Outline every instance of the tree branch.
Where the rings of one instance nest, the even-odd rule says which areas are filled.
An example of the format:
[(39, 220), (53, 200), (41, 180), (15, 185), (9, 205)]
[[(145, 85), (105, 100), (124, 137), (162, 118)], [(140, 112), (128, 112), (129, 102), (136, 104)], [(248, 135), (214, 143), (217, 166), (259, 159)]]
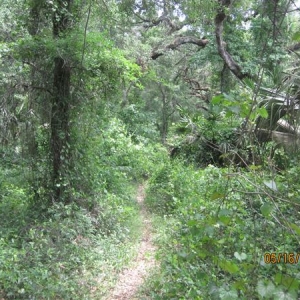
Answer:
[(289, 47), (288, 48), (289, 51), (296, 51), (300, 49), (300, 43), (297, 43)]
[(30, 85), (26, 84), (22, 84), (19, 86), (21, 86), (25, 89), (30, 89), (39, 90), (47, 92), (51, 95), (53, 95), (52, 91), (46, 88), (38, 86)]
[(218, 51), (220, 55), (228, 67), (235, 76), (241, 80), (247, 77), (251, 77), (250, 74), (244, 73), (243, 73), (241, 68), (234, 60), (231, 55), (227, 52), (226, 48), (226, 44), (223, 39), (223, 23), (226, 18), (225, 9), (229, 8), (231, 1), (229, 0), (219, 0), (220, 7), (217, 14), (215, 18), (215, 25), (216, 27), (215, 32), (218, 49)]
[(171, 19), (168, 15), (164, 14), (158, 18), (153, 20), (149, 20), (143, 19), (143, 21), (148, 23), (150, 24), (145, 24), (144, 27), (145, 28), (147, 29), (158, 25), (162, 23), (165, 23), (170, 29), (168, 32), (168, 36), (176, 31), (178, 31), (188, 24), (186, 22), (182, 22), (176, 23), (172, 20)]
[(203, 48), (207, 45), (208, 41), (207, 39), (200, 39), (190, 36), (186, 36), (184, 37), (177, 37), (174, 41), (167, 45), (162, 50), (154, 49), (153, 50), (151, 54), (151, 58), (154, 60), (161, 56), (165, 54), (163, 53), (169, 50), (174, 50), (178, 48), (180, 46), (184, 44), (193, 44)]
[(90, 17), (91, 11), (92, 2), (90, 0), (88, 11), (87, 17), (84, 30), (84, 38), (82, 51), (81, 64), (82, 66), (83, 64), (84, 56), (86, 48), (86, 44), (87, 32), (88, 25)]

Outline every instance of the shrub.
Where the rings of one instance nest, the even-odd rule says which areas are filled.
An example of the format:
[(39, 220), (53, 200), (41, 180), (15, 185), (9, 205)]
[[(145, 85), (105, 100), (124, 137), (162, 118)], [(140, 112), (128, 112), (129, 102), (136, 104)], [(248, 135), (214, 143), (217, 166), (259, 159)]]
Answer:
[[(252, 172), (239, 172), (229, 169), (221, 169), (211, 166), (203, 170), (194, 170), (190, 169), (185, 173), (183, 168), (167, 166), (155, 177), (150, 187), (160, 195), (168, 195), (169, 199), (178, 198), (174, 205), (170, 226), (167, 225), (169, 236), (158, 256), (162, 260), (160, 277), (152, 283), (156, 299), (272, 299), (296, 299), (300, 282), (297, 274), (300, 274), (299, 264), (287, 264), (281, 259), (281, 263), (275, 264), (266, 263), (264, 253), (294, 253), (295, 259), (297, 255), (299, 227), (297, 215), (292, 212), (297, 205), (297, 201), (286, 198), (286, 179), (280, 175), (274, 178), (259, 168)], [(158, 180), (163, 180), (162, 185), (158, 184)], [(174, 216), (177, 221), (174, 226)], [(159, 197), (157, 203), (163, 198)]]

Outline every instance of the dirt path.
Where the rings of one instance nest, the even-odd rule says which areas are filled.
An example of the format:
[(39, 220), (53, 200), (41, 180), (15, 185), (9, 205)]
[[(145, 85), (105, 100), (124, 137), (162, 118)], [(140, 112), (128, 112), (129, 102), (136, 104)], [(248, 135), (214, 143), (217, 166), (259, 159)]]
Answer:
[(132, 300), (137, 299), (135, 295), (138, 289), (141, 285), (147, 276), (149, 272), (149, 270), (155, 266), (155, 262), (154, 255), (156, 250), (152, 240), (151, 229), (151, 221), (149, 216), (145, 208), (144, 203), (145, 193), (144, 189), (144, 185), (140, 185), (138, 189), (137, 200), (140, 207), (140, 212), (142, 219), (143, 228), (137, 256), (134, 261), (129, 267), (130, 268), (124, 270), (121, 274), (115, 288), (107, 300)]

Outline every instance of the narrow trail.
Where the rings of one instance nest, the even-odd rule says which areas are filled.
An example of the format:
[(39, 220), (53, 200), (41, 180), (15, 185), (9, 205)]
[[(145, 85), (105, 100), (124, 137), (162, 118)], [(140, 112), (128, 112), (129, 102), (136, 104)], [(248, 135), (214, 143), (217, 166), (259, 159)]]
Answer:
[(155, 260), (154, 256), (156, 248), (153, 243), (153, 238), (151, 233), (152, 227), (150, 218), (146, 210), (144, 203), (145, 193), (145, 188), (143, 184), (138, 187), (137, 200), (140, 207), (140, 212), (142, 219), (142, 231), (141, 240), (139, 244), (138, 253), (135, 259), (129, 267), (123, 271), (119, 277), (118, 281), (115, 288), (107, 299), (108, 300), (138, 300), (135, 295), (136, 295), (138, 289), (144, 281), (149, 273), (150, 269), (152, 269), (155, 265)]

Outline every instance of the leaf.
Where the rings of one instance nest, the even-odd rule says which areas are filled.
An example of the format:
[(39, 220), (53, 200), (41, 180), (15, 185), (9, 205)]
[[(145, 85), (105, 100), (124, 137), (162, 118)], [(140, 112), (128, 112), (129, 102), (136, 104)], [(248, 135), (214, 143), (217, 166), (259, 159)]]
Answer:
[(282, 290), (278, 290), (275, 294), (274, 292), (274, 298), (272, 299), (277, 300), (297, 300), (297, 295), (296, 291), (292, 291), (286, 292)]
[(257, 285), (257, 287), (256, 289), (258, 293), (261, 297), (269, 298), (272, 297), (276, 290), (276, 288), (274, 284), (270, 281), (264, 281), (260, 280)]
[(297, 32), (293, 34), (295, 35), (292, 36), (292, 40), (295, 41), (299, 42), (300, 40), (300, 31)]
[(219, 219), (224, 225), (228, 225), (232, 220), (232, 217), (228, 216), (220, 216)]
[(235, 252), (234, 255), (239, 261), (245, 260), (247, 257), (248, 256), (244, 253), (239, 254), (238, 252)]
[(197, 252), (198, 256), (202, 259), (204, 259), (211, 254), (206, 252), (207, 251), (202, 250), (201, 252)]
[(182, 258), (187, 258), (188, 256), (188, 254), (186, 252), (182, 251), (183, 252), (179, 252), (178, 255)]
[(300, 235), (300, 227), (292, 223), (289, 224), (292, 229), (299, 235)]
[(188, 222), (187, 220), (187, 225), (190, 227), (192, 227), (197, 224), (197, 221), (195, 220), (189, 220)]
[(206, 234), (211, 237), (213, 236), (214, 232), (214, 227), (212, 226), (205, 226), (204, 230), (205, 234)]
[(219, 297), (218, 298), (219, 294), (219, 290), (217, 286), (216, 287), (215, 283), (211, 282), (208, 285), (208, 292), (212, 300), (213, 299), (218, 299)]
[(273, 180), (269, 181), (264, 181), (264, 184), (271, 189), (275, 191), (277, 191), (277, 187), (275, 181)]
[(237, 114), (239, 114), (241, 109), (240, 110), (240, 106), (232, 106), (228, 108), (230, 109), (229, 110), (234, 113)]
[(249, 78), (245, 78), (243, 82), (244, 82), (246, 86), (250, 88), (252, 90), (254, 90), (255, 86), (255, 84), (253, 80)]
[(225, 194), (217, 192), (216, 192), (212, 194), (210, 198), (211, 200), (215, 200), (221, 198), (222, 198), (226, 195)]
[(225, 116), (226, 118), (234, 116), (233, 115), (233, 113), (231, 111), (227, 111)]
[(231, 101), (229, 102), (234, 102), (235, 100), (233, 95), (231, 94), (227, 94), (225, 93), (223, 94), (225, 99)]
[(239, 280), (237, 281), (232, 285), (237, 289), (240, 290), (245, 290), (246, 288), (245, 281), (243, 280)]
[(208, 274), (204, 272), (201, 272), (197, 273), (197, 278), (198, 280), (202, 280), (208, 278)]
[(258, 109), (257, 112), (259, 115), (260, 116), (263, 118), (266, 118), (264, 119), (268, 118), (268, 112), (266, 108), (264, 107), (262, 107)]
[(268, 217), (269, 216), (273, 209), (273, 205), (270, 205), (272, 204), (266, 202), (266, 203), (263, 204), (260, 209), (264, 217)]
[(219, 213), (219, 219), (224, 225), (228, 225), (232, 219), (231, 214), (232, 216), (232, 211), (227, 209), (221, 209)]
[(220, 104), (220, 103), (224, 98), (224, 96), (223, 95), (220, 95), (213, 97), (211, 101), (211, 103), (215, 105)]
[(239, 299), (238, 296), (237, 291), (235, 289), (227, 290), (226, 290), (222, 288), (220, 288), (220, 298), (223, 300), (230, 300)]
[(263, 167), (260, 165), (251, 165), (250, 164), (249, 169), (254, 171), (259, 170)]
[(298, 280), (296, 278), (286, 275), (285, 275), (281, 273), (276, 273), (276, 275), (274, 277), (274, 281), (276, 284), (280, 284), (286, 288), (289, 289), (298, 290), (299, 284)]
[(234, 263), (230, 261), (224, 260), (220, 262), (220, 266), (223, 270), (228, 272), (232, 274), (235, 273), (237, 273), (239, 271), (239, 267)]

